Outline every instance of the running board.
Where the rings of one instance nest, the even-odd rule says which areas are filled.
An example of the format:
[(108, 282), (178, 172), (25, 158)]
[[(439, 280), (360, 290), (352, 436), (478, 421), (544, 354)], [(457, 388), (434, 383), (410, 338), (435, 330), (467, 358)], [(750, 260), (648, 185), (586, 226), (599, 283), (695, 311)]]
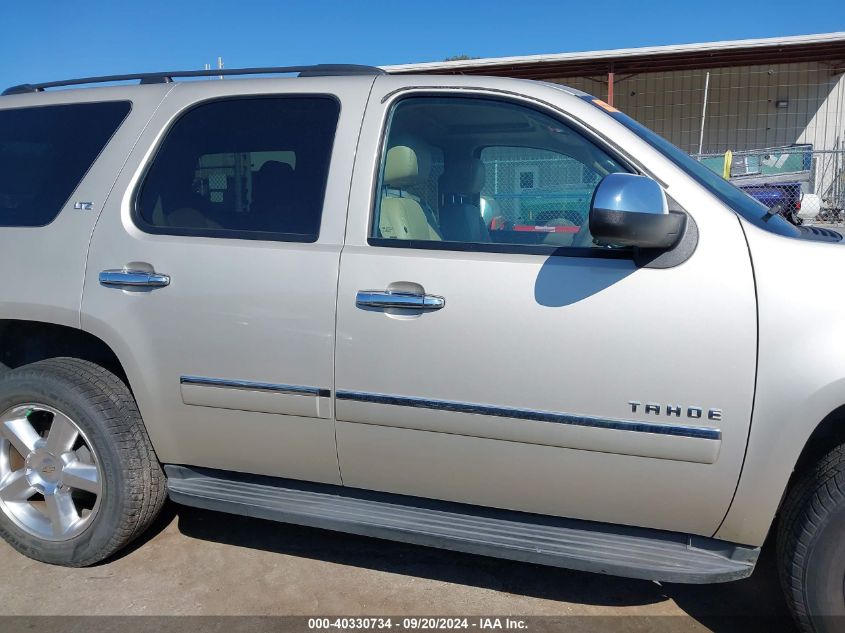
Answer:
[(760, 550), (703, 537), (642, 528), (628, 527), (501, 510), (335, 486), (182, 466), (166, 465), (170, 498), (181, 504), (253, 517), (482, 555), (611, 575), (679, 583), (718, 583), (744, 578), (752, 573)]

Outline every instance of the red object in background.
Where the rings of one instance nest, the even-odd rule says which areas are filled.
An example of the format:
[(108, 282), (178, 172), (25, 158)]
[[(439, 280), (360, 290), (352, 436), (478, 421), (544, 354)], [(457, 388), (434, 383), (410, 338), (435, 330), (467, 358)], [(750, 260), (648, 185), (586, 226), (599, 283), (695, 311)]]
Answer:
[(500, 216), (495, 216), (491, 221), (489, 226), (490, 230), (498, 231), (506, 229), (506, 221), (504, 217)]
[(580, 230), (580, 226), (564, 225), (534, 225), (512, 224), (500, 215), (492, 219), (489, 225), (489, 229), (493, 231), (502, 231), (507, 230), (525, 232), (554, 233), (576, 233)]
[(581, 227), (568, 225), (564, 226), (547, 226), (539, 225), (541, 226), (527, 225), (514, 225), (511, 230), (518, 231), (551, 233), (577, 233), (580, 228)]

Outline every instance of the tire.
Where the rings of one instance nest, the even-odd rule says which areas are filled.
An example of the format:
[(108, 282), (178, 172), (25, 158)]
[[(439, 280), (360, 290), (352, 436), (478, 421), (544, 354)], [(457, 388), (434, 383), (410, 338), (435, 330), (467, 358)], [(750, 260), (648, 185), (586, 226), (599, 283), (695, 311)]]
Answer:
[(782, 510), (777, 542), (780, 577), (788, 605), (802, 631), (820, 633), (840, 631), (845, 620), (845, 443), (832, 450), (798, 481), (788, 495)]
[[(126, 385), (112, 373), (93, 363), (73, 358), (55, 358), (34, 363), (3, 373), (0, 378), (0, 440), (8, 453), (19, 463), (28, 446), (38, 447), (29, 451), (25, 464), (13, 472), (12, 459), (0, 457), (0, 535), (13, 547), (26, 556), (46, 563), (74, 567), (92, 565), (114, 554), (142, 533), (156, 517), (166, 500), (166, 480), (145, 429), (134, 399)], [(15, 497), (8, 483), (14, 475), (27, 490)], [(72, 428), (64, 436), (57, 430), (52, 441), (50, 430)], [(30, 427), (24, 431), (18, 426), (25, 421)], [(37, 435), (40, 424), (50, 424)]]

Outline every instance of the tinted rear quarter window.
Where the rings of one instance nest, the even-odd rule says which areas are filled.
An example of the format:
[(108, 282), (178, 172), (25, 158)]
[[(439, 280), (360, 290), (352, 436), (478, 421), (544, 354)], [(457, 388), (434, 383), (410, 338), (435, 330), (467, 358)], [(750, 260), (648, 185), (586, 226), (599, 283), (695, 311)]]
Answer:
[(248, 239), (312, 242), (318, 239), (326, 183), (339, 111), (337, 99), (327, 96), (286, 96), (223, 99), (197, 105), (181, 116), (167, 134), (152, 163), (140, 192), (136, 209), (136, 221), (143, 230), (153, 233)]
[(114, 102), (86, 103), (20, 108), (0, 110), (0, 226), (45, 226), (55, 219), (102, 150), (130, 111), (130, 103), (126, 101)]

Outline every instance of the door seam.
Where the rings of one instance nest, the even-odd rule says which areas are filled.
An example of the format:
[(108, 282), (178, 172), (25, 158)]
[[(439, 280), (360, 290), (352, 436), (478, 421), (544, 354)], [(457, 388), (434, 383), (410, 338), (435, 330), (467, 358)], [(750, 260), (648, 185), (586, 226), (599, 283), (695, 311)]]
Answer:
[(752, 250), (742, 221), (737, 214), (736, 218), (741, 230), (747, 247), (754, 291), (756, 327), (754, 377), (750, 417), (749, 421), (745, 447), (742, 460), (736, 481), (735, 488), (724, 514), (716, 529), (711, 536), (715, 538), (725, 523), (734, 503), (741, 480), (748, 454), (751, 433), (753, 425), (756, 405), (757, 385), (759, 369), (760, 337), (759, 300)]
[(332, 408), (334, 428), (335, 450), (340, 485), (344, 485), (338, 444), (337, 431), (338, 420), (337, 415), (337, 352), (339, 300), (342, 266), (342, 259), (346, 244), (346, 239), (349, 222), (350, 206), (359, 146), (366, 116), (374, 87), (377, 77), (374, 77), (371, 83), (361, 116), (358, 133), (355, 145), (355, 150), (352, 157), (353, 165), (347, 190), (347, 198), (346, 215), (344, 225), (343, 241), (338, 253), (336, 287), (335, 298), (332, 367)]
[(120, 167), (117, 171), (101, 206), (96, 219), (90, 231), (83, 270), (82, 286), (79, 298), (79, 306), (77, 316), (78, 326), (80, 330), (84, 330), (82, 323), (83, 302), (85, 294), (85, 289), (87, 281), (87, 274), (90, 258), (90, 254), (97, 227), (107, 206), (109, 200), (117, 183), (125, 168), (127, 163), (138, 145), (141, 139), (155, 117), (161, 106), (177, 84), (173, 83), (163, 96), (150, 115), (147, 121), (139, 132), (132, 145), (126, 154)]

